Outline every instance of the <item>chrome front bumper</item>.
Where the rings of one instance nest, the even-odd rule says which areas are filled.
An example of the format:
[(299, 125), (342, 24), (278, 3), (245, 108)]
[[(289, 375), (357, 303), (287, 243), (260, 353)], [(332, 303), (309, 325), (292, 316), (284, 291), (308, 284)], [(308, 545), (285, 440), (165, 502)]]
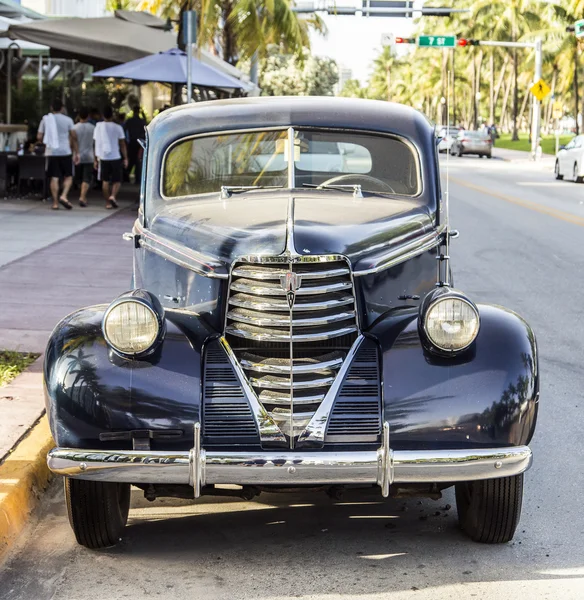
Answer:
[(313, 452), (276, 451), (268, 452), (216, 452), (203, 450), (200, 445), (200, 427), (195, 426), (195, 447), (189, 452), (139, 451), (111, 451), (56, 448), (50, 451), (47, 459), (50, 470), (57, 474), (80, 479), (146, 484), (150, 483), (189, 484), (195, 488), (195, 498), (199, 496), (203, 486), (210, 484), (233, 484), (295, 487), (305, 485), (376, 484), (381, 486), (383, 495), (388, 496), (391, 483), (448, 483), (504, 477), (521, 474), (531, 466), (532, 451), (526, 446), (489, 449), (416, 451), (412, 450), (390, 450), (389, 445), (389, 427), (385, 423), (382, 447), (376, 451), (334, 452), (319, 451)]

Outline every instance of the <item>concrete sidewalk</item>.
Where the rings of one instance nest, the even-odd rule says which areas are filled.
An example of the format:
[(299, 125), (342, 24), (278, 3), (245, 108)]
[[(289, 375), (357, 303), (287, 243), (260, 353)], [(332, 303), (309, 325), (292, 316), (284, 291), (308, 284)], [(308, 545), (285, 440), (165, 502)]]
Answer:
[[(131, 244), (122, 240), (122, 233), (131, 230), (137, 212), (129, 208), (133, 203), (132, 199), (119, 201), (122, 208), (112, 213), (102, 208), (85, 213), (86, 208), (75, 211), (45, 211), (38, 215), (35, 209), (20, 212), (19, 216), (0, 221), (0, 237), (5, 238), (4, 246), (16, 250), (7, 250), (7, 254), (24, 255), (0, 266), (0, 349), (42, 352), (50, 333), (58, 321), (72, 311), (83, 306), (110, 301), (118, 294), (130, 287), (132, 258)], [(51, 229), (51, 219), (59, 218), (57, 225)]]
[(526, 163), (534, 165), (538, 165), (543, 168), (548, 168), (553, 169), (555, 162), (555, 157), (552, 155), (543, 154), (541, 158), (537, 161), (533, 161), (530, 152), (513, 150), (505, 148), (501, 148), (494, 145), (492, 151), (494, 159), (495, 158), (504, 160), (508, 162), (515, 162)]

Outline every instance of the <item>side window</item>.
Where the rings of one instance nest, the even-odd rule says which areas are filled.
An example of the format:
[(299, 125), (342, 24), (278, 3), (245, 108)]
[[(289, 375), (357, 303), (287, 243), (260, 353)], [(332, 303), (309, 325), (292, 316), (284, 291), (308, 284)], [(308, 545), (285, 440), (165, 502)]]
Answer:
[(574, 141), (575, 143), (575, 148), (582, 148), (583, 144), (584, 138), (583, 136), (577, 136)]
[(568, 143), (565, 148), (566, 150), (570, 150), (576, 147), (575, 145), (576, 143), (576, 138), (575, 138)]

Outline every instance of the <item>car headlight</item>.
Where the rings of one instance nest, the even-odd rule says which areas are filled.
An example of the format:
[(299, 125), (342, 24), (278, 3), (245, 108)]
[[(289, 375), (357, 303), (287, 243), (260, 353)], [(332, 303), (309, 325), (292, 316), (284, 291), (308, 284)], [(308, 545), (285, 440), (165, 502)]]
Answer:
[(109, 307), (104, 316), (102, 328), (106, 341), (113, 349), (122, 354), (134, 356), (147, 353), (155, 344), (160, 337), (162, 321), (158, 313), (148, 300), (151, 296), (146, 292), (146, 298), (129, 296), (119, 298)]
[(423, 322), (424, 331), (431, 344), (439, 350), (446, 352), (459, 352), (469, 347), (478, 335), (480, 320), (477, 308), (467, 299), (456, 293), (446, 293), (429, 303), (424, 313)]

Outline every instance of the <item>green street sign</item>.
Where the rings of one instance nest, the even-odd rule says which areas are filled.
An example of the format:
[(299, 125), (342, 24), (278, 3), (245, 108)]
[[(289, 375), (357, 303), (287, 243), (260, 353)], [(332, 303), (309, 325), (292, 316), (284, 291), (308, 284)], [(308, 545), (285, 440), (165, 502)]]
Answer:
[(453, 48), (456, 46), (456, 36), (440, 36), (420, 35), (418, 38), (418, 47), (430, 47)]
[(578, 21), (574, 24), (574, 28), (575, 34), (577, 38), (580, 38), (584, 37), (584, 19)]

